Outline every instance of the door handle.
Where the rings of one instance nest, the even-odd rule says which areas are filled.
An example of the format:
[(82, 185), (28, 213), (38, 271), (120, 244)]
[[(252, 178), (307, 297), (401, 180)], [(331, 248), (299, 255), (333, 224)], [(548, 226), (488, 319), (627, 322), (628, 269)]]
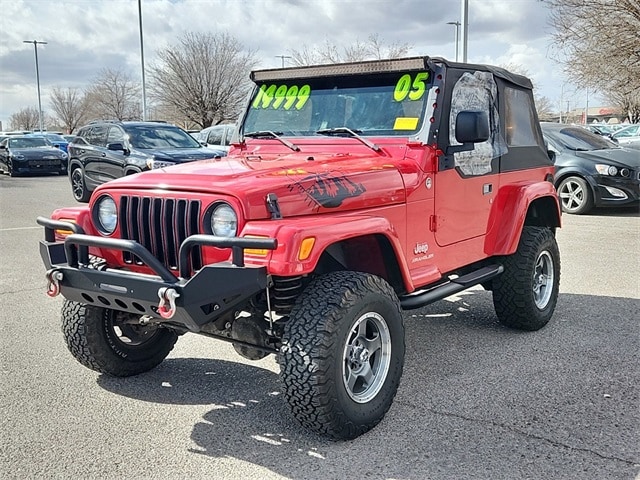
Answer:
[(483, 195), (486, 195), (491, 193), (492, 191), (492, 184), (484, 184), (483, 187)]

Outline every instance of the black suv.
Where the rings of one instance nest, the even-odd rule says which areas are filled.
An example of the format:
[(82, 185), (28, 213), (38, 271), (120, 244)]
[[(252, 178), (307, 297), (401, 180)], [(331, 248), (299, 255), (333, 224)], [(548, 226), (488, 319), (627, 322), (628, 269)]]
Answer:
[(80, 202), (88, 202), (92, 191), (101, 184), (113, 179), (147, 170), (167, 167), (175, 164), (227, 155), (224, 150), (205, 147), (179, 127), (162, 122), (135, 122), (97, 121), (83, 127), (78, 131), (79, 138), (69, 145), (69, 176), (74, 198)]

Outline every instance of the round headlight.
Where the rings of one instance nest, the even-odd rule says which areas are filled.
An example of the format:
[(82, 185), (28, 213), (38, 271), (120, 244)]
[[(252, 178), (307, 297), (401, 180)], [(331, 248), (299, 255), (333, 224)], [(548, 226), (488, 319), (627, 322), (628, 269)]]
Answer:
[(608, 174), (611, 176), (613, 176), (617, 175), (618, 171), (616, 167), (614, 166), (609, 166), (608, 170)]
[(214, 235), (224, 237), (232, 237), (236, 235), (238, 223), (237, 216), (234, 210), (228, 204), (221, 204), (215, 208), (211, 216), (211, 229)]
[(103, 233), (110, 234), (115, 230), (117, 223), (117, 211), (115, 202), (111, 197), (105, 196), (97, 201), (97, 219), (99, 228)]

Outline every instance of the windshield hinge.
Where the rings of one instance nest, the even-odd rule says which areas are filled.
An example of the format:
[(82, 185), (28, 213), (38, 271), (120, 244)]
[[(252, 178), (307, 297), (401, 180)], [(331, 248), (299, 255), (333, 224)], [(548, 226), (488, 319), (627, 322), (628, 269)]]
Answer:
[(271, 215), (271, 219), (282, 219), (282, 217), (277, 197), (275, 193), (268, 193), (266, 199), (267, 208)]

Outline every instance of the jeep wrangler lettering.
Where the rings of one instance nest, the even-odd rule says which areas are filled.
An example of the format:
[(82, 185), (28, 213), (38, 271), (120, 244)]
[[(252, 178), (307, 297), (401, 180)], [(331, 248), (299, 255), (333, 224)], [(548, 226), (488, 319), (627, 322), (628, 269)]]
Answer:
[(62, 326), (68, 348), (80, 363), (98, 372), (124, 377), (147, 371), (161, 363), (182, 333), (199, 333), (232, 343), (238, 354), (253, 360), (277, 354), (285, 399), (301, 425), (336, 439), (352, 439), (374, 427), (390, 408), (402, 375), (405, 350), (402, 310), (418, 308), (478, 284), (492, 291), (497, 318), (506, 326), (526, 330), (539, 330), (551, 319), (558, 296), (560, 261), (554, 230), (560, 226), (560, 210), (553, 184), (553, 162), (546, 151), (534, 105), (530, 80), (496, 67), (456, 63), (436, 58), (414, 58), (255, 71), (251, 75), (255, 88), (237, 128), (229, 156), (164, 168), (116, 180), (97, 187), (88, 205), (57, 209), (50, 218), (37, 218), (46, 231), (40, 252), (47, 269), (48, 295), (63, 294)]

